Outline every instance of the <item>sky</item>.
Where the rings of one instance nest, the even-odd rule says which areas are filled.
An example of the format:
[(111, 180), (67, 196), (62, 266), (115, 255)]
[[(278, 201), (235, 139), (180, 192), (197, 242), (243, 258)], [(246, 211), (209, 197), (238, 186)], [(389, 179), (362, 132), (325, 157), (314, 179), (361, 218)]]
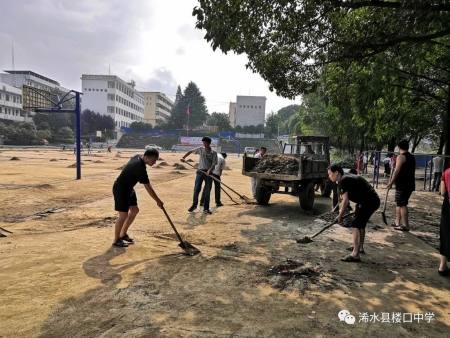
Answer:
[(81, 74), (108, 74), (117, 75), (126, 81), (135, 80), (139, 91), (161, 91), (174, 98), (178, 84), (183, 90), (191, 80), (197, 84), (206, 100), (209, 112), (228, 112), (229, 101), (236, 101), (236, 95), (267, 96), (266, 115), (289, 104), (300, 103), (279, 97), (268, 89), (268, 84), (262, 78), (245, 67), (246, 55), (224, 54), (220, 51), (213, 51), (208, 42), (203, 39), (205, 32), (195, 28), (195, 19), (192, 15), (192, 10), (198, 3), (194, 0), (35, 0), (0, 0), (2, 16), (0, 23), (0, 71), (12, 69), (12, 45), (14, 45), (15, 70), (31, 70), (56, 80), (65, 88), (81, 90)]

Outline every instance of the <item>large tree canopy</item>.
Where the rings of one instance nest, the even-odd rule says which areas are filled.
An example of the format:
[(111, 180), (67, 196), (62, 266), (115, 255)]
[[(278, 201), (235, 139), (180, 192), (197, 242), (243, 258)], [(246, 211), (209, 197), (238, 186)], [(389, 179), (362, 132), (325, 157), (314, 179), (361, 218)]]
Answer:
[(199, 6), (192, 11), (197, 20), (196, 28), (206, 30), (205, 39), (210, 42), (214, 50), (218, 48), (224, 52), (233, 51), (239, 54), (246, 53), (249, 59), (248, 66), (262, 76), (279, 95), (290, 97), (313, 90), (322, 67), (331, 62), (359, 59), (389, 50), (401, 48), (410, 48), (417, 44), (429, 44), (440, 43), (435, 39), (450, 35), (450, 3), (441, 1), (420, 1), (408, 0), (388, 1), (376, 0), (370, 1), (306, 0), (199, 0)]

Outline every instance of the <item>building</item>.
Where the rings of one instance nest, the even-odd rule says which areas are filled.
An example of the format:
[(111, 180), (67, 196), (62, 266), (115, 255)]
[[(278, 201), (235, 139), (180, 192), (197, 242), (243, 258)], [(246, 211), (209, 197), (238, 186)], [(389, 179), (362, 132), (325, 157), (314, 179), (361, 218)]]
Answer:
[(171, 115), (171, 112), (174, 105), (173, 101), (167, 97), (164, 93), (158, 92), (140, 92), (144, 97), (145, 106), (144, 107), (144, 122), (150, 124), (154, 127), (168, 121)]
[(229, 119), (231, 127), (235, 128), (236, 126), (236, 102), (230, 102), (229, 105)]
[[(28, 107), (53, 107), (53, 102), (56, 102), (66, 94), (69, 90), (61, 86), (57, 81), (29, 70), (5, 70), (5, 73), (0, 73), (0, 81), (10, 86), (15, 87), (21, 90), (23, 111), (24, 119), (27, 120), (32, 113)], [(62, 106), (65, 108), (73, 107), (74, 104), (74, 100), (69, 100)]]
[(115, 75), (93, 75), (83, 74), (81, 78), (82, 82), (82, 90), (83, 94), (82, 101), (82, 110), (90, 110), (100, 114), (112, 117), (115, 122), (116, 128), (119, 131), (121, 127), (129, 127), (134, 122), (144, 122), (144, 98), (142, 94), (135, 89), (135, 83), (132, 81), (128, 83)]
[(0, 82), (0, 119), (10, 120), (23, 122), (27, 120), (24, 112), (22, 108), (22, 90), (8, 84)]
[(235, 126), (251, 126), (264, 125), (265, 121), (265, 111), (266, 97), (262, 96), (237, 96), (236, 103)]

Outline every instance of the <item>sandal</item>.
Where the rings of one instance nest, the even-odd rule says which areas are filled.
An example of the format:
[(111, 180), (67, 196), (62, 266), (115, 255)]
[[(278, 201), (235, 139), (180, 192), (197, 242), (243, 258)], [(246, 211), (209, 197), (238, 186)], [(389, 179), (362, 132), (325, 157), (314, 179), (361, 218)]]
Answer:
[(396, 226), (395, 225), (394, 230), (405, 232), (409, 232), (411, 230), (403, 225), (398, 225), (400, 226)]
[[(345, 250), (349, 251), (353, 251), (353, 247), (349, 247)], [(365, 254), (365, 250), (363, 249), (358, 252), (361, 254)]]
[(361, 259), (359, 257), (355, 257), (351, 255), (349, 255), (341, 259), (341, 261), (346, 262), (361, 262)]

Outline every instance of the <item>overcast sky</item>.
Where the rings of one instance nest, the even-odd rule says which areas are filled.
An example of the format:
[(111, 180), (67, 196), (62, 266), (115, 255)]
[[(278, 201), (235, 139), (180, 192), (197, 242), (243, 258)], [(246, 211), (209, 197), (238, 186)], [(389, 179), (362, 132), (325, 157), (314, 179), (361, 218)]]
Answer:
[(59, 81), (66, 88), (81, 90), (81, 74), (108, 74), (109, 66), (112, 74), (117, 75), (127, 81), (134, 79), (139, 90), (162, 91), (173, 98), (178, 84), (183, 90), (189, 81), (194, 81), (199, 87), (206, 100), (209, 112), (228, 112), (228, 103), (235, 100), (237, 95), (267, 96), (266, 115), (294, 102), (277, 96), (268, 90), (268, 85), (260, 76), (245, 69), (246, 57), (231, 54), (225, 55), (219, 51), (214, 52), (203, 37), (204, 32), (195, 29), (195, 19), (191, 14), (198, 1), (192, 0), (40, 0), (0, 0), (1, 17), (0, 24), (0, 70), (12, 69), (11, 45), (14, 40), (15, 70), (31, 70)]

